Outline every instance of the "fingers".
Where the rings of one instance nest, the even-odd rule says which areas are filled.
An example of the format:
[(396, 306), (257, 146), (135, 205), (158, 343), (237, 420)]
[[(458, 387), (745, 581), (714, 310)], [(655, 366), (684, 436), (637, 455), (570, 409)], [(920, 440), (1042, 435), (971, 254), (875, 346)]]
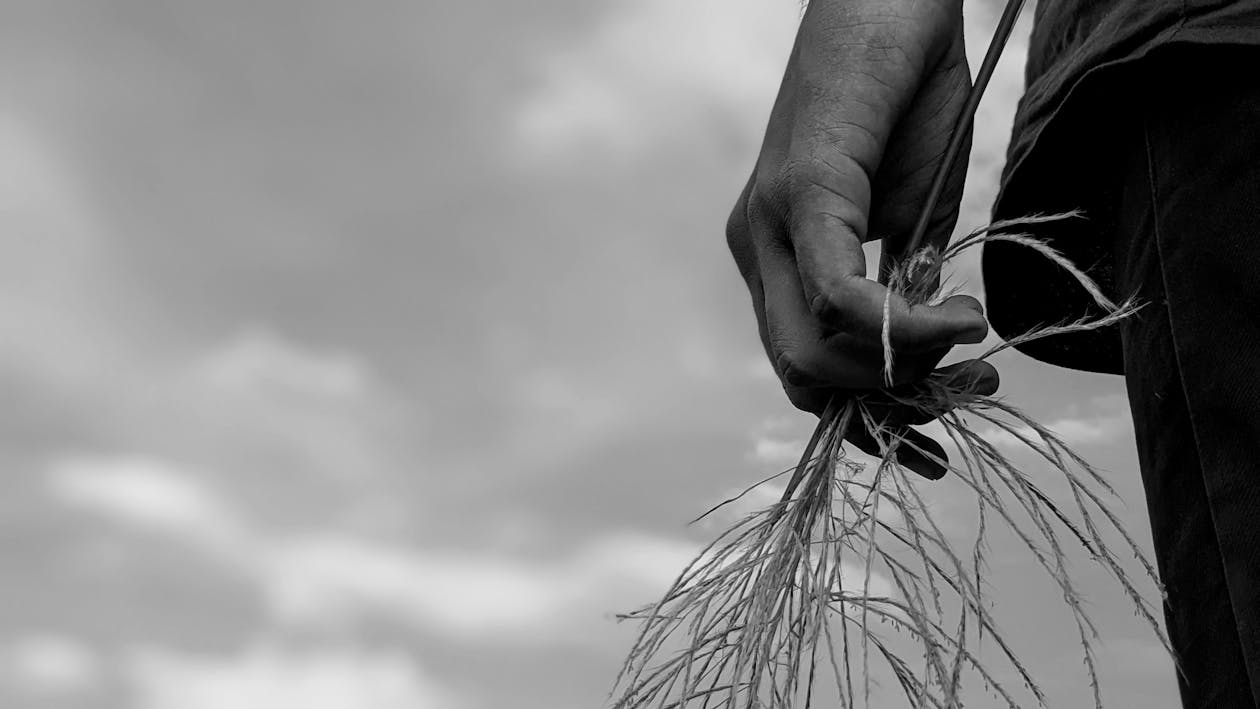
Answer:
[(947, 471), (948, 458), (944, 449), (937, 441), (913, 429), (906, 429), (900, 434), (904, 442), (897, 447), (896, 455), (899, 463), (904, 467), (929, 480), (940, 480)]
[(949, 395), (942, 397), (929, 395), (936, 389), (927, 387), (918, 382), (864, 395), (863, 402), (876, 420), (895, 427), (926, 424), (953, 410), (958, 403), (972, 396), (990, 396), (998, 391), (1000, 380), (997, 370), (989, 363), (977, 360), (969, 360), (936, 370), (931, 376), (933, 384), (942, 385)]
[[(855, 286), (839, 285), (835, 289), (861, 293), (864, 288), (880, 293), (879, 298), (867, 297), (877, 324), (848, 328), (854, 332), (838, 331), (808, 300), (809, 289), (802, 277), (806, 255), (794, 249), (772, 223), (759, 220), (757, 212), (745, 211), (752, 219), (734, 217), (727, 236), (736, 240), (748, 283), (765, 349), (792, 403), (798, 408), (817, 413), (824, 408), (831, 394), (839, 390), (863, 391), (883, 388), (883, 348), (879, 334), (883, 317), (883, 286), (863, 278), (853, 278)], [(893, 323), (909, 324), (910, 337), (914, 337), (914, 327), (954, 328), (944, 344), (918, 351), (899, 349), (894, 358), (894, 385), (906, 385), (926, 379), (954, 344), (981, 341), (988, 331), (981, 304), (970, 296), (953, 296), (937, 307), (910, 307), (899, 300), (905, 311), (900, 319), (894, 314)], [(954, 365), (937, 372), (938, 381), (960, 391), (988, 392), (997, 389), (997, 373), (990, 365), (976, 362)], [(865, 268), (864, 256), (856, 239), (832, 238), (830, 252), (840, 267), (835, 271), (852, 274)], [(924, 423), (943, 412), (909, 409), (914, 416), (907, 421), (903, 411), (897, 423)], [(912, 398), (913, 392), (893, 390), (892, 400)], [(931, 337), (921, 340), (921, 347), (938, 342)], [(823, 260), (816, 255), (824, 249), (813, 250), (814, 264)], [(906, 340), (894, 330), (894, 342)], [(816, 280), (830, 277), (816, 270)]]
[(875, 342), (881, 339), (887, 304), (891, 344), (898, 353), (913, 353), (939, 349), (958, 344), (980, 342), (987, 335), (988, 327), (981, 304), (969, 295), (954, 296), (938, 305), (912, 305), (895, 293), (889, 298), (886, 286), (865, 277), (866, 264), (857, 230), (852, 225), (861, 218), (857, 207), (834, 192), (797, 202), (798, 215), (789, 223), (789, 237), (797, 265), (804, 299), (810, 313), (821, 325), (834, 331)]
[[(807, 398), (800, 390), (819, 389), (873, 389), (882, 386), (883, 352), (877, 339), (863, 338), (843, 333), (829, 332), (809, 308), (796, 270), (789, 254), (783, 249), (771, 247), (761, 250), (758, 259), (761, 266), (766, 345), (777, 373), (792, 397)], [(894, 364), (894, 381), (900, 383), (920, 380), (927, 376), (949, 349), (942, 348), (895, 359)], [(811, 396), (806, 410), (815, 410), (820, 397)]]
[(948, 458), (943, 447), (933, 439), (909, 427), (900, 427), (888, 430), (882, 437), (882, 443), (864, 426), (860, 425), (846, 435), (846, 440), (868, 455), (877, 458), (882, 458), (885, 450), (897, 437), (903, 440), (897, 446), (894, 454), (898, 464), (929, 480), (940, 480), (948, 469), (942, 463), (948, 463)]
[(793, 387), (816, 387), (828, 385), (839, 388), (851, 388), (856, 382), (850, 353), (830, 352), (827, 346), (827, 336), (818, 320), (811, 314), (790, 256), (785, 250), (772, 244), (760, 250), (759, 259), (761, 266), (768, 345), (775, 368), (784, 384)]
[(998, 371), (990, 363), (980, 360), (968, 360), (936, 370), (933, 374), (933, 378), (950, 389), (965, 393), (984, 396), (991, 396), (997, 391), (1000, 385), (1000, 377)]
[(756, 255), (752, 246), (748, 215), (749, 200), (754, 180), (750, 177), (739, 196), (726, 224), (726, 239), (728, 248), (734, 259), (741, 275), (751, 289), (755, 281), (759, 283), (759, 274), (756, 267)]
[[(758, 319), (766, 349), (792, 403), (802, 410), (820, 413), (834, 395), (851, 396), (854, 390), (872, 390), (881, 388), (883, 355), (878, 337), (831, 328), (808, 301), (800, 251), (794, 251), (765, 224), (752, 222), (743, 236), (753, 243), (755, 275), (746, 277), (758, 311)], [(943, 346), (927, 347), (936, 340), (927, 337), (919, 344), (927, 349), (896, 358), (895, 381), (903, 386), (888, 391), (883, 402), (876, 393), (864, 394), (864, 403), (887, 432), (902, 439), (895, 452), (898, 463), (926, 479), (937, 480), (945, 475), (947, 462), (945, 450), (938, 442), (908, 426), (926, 423), (948, 411), (949, 398), (922, 407), (915, 404), (922, 391), (914, 388), (931, 374), (934, 383), (956, 393), (988, 395), (996, 392), (1000, 382), (997, 371), (985, 361), (961, 362), (932, 372), (953, 344), (981, 341), (987, 332), (981, 304), (970, 296), (955, 296), (933, 309), (906, 308), (893, 322), (917, 327), (954, 328)], [(831, 253), (841, 265), (838, 271), (852, 274), (865, 268), (860, 245), (855, 249), (837, 240)], [(880, 444), (865, 426), (857, 425), (845, 438), (869, 455), (882, 456)], [(878, 289), (882, 287), (863, 278), (864, 282)], [(882, 320), (882, 302), (878, 317)]]
[[(913, 405), (914, 396), (913, 385), (900, 391), (891, 390), (882, 402), (880, 395), (866, 395), (863, 402), (872, 417), (882, 428), (883, 445), (887, 447), (896, 436), (903, 439), (895, 454), (898, 463), (927, 479), (936, 480), (945, 475), (948, 458), (943, 447), (936, 441), (909, 426), (925, 424), (948, 412), (952, 407), (949, 400), (925, 402), (922, 406)], [(997, 392), (1000, 383), (998, 372), (989, 363), (977, 360), (969, 360), (936, 370), (931, 377), (957, 394), (989, 396)], [(882, 458), (883, 448), (866, 425), (855, 425), (845, 438), (868, 455)]]

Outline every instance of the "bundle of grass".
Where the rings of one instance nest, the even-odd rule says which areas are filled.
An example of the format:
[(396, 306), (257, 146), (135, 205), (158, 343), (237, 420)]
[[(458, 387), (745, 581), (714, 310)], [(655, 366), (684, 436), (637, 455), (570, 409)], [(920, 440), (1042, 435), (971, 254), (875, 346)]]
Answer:
[[(657, 603), (624, 616), (642, 626), (614, 688), (616, 709), (708, 707), (811, 707), (815, 702), (844, 707), (869, 706), (874, 663), (894, 677), (913, 707), (961, 707), (960, 690), (966, 678), (976, 677), (1009, 707), (1017, 709), (1027, 695), (1044, 707), (1046, 695), (998, 628), (984, 584), (986, 537), (994, 525), (1011, 530), (1062, 595), (1066, 611), (1075, 624), (1096, 707), (1102, 706), (1095, 661), (1096, 632), (1068, 569), (1069, 551), (1076, 545), (1114, 578), (1167, 648), (1154, 610), (1122, 563), (1123, 555), (1135, 555), (1150, 582), (1159, 585), (1153, 567), (1107, 503), (1116, 494), (1103, 477), (1050, 430), (995, 397), (976, 394), (945, 376), (934, 376), (910, 389), (891, 389), (830, 402), (797, 466), (778, 475), (790, 476), (778, 502), (741, 520), (701, 552)], [(1008, 241), (1035, 249), (1071, 274), (1100, 306), (1101, 316), (1034, 331), (989, 349), (980, 359), (1034, 339), (1110, 326), (1135, 312), (1135, 303), (1112, 303), (1086, 274), (1049, 246), (1014, 229), (1059, 215), (995, 224), (964, 237), (944, 251), (922, 250), (902, 264), (888, 282), (912, 304), (938, 302), (947, 294), (918, 284), (937, 282), (941, 267), (964, 250), (987, 241)], [(957, 548), (932, 514), (915, 479), (898, 462), (897, 450), (905, 445), (946, 467), (976, 500), (976, 535), (969, 549)], [(957, 454), (952, 463), (881, 421), (879, 405), (891, 399), (941, 423)], [(1056, 501), (985, 436), (984, 430), (1011, 437), (1045, 462), (1066, 488), (1068, 501)], [(878, 443), (877, 463), (865, 467), (847, 456), (842, 443), (855, 428)], [(979, 649), (987, 640), (997, 653), (982, 662)], [(886, 588), (873, 588), (873, 578), (887, 578)]]

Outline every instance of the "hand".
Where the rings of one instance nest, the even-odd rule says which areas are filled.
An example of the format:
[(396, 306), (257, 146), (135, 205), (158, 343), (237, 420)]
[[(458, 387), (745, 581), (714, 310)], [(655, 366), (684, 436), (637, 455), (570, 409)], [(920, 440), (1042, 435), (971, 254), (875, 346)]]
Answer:
[[(771, 117), (757, 165), (727, 224), (727, 241), (751, 293), (762, 341), (793, 405), (819, 414), (833, 394), (845, 395), (883, 387), (882, 327), (886, 288), (867, 277), (862, 242), (883, 236), (886, 264), (913, 229), (971, 83), (962, 40), (961, 0), (813, 0), (805, 14)], [(927, 377), (954, 344), (981, 342), (989, 329), (978, 300), (957, 295), (936, 306), (912, 305), (895, 294), (891, 298), (890, 331), (895, 358), (894, 385), (907, 385)], [(957, 219), (966, 165), (960, 160), (933, 215), (927, 241), (943, 247)], [(946, 374), (976, 393), (994, 393), (998, 374), (985, 362), (958, 364)], [(925, 477), (939, 478), (945, 470), (903, 445), (901, 461)], [(888, 422), (901, 428), (919, 422), (918, 413), (891, 404), (881, 411)], [(943, 448), (919, 433), (905, 429), (914, 443), (944, 458)], [(868, 453), (879, 454), (869, 437), (855, 432), (848, 439)]]

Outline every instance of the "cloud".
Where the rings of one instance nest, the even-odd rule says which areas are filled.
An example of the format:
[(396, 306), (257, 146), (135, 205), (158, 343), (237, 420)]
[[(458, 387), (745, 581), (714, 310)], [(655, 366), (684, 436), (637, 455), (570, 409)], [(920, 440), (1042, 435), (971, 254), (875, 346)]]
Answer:
[[(312, 346), (287, 337), (268, 326), (245, 327), (197, 356), (186, 359), (170, 371), (167, 397), (151, 403), (161, 409), (171, 409), (171, 400), (181, 401), (180, 410), (166, 414), (193, 429), (195, 438), (208, 419), (214, 421), (219, 437), (233, 441), (224, 451), (254, 450), (256, 455), (240, 462), (250, 466), (262, 450), (271, 456), (270, 468), (276, 459), (285, 460), (284, 470), (308, 480), (321, 475), (330, 480), (361, 480), (396, 472), (401, 465), (415, 466), (410, 447), (426, 429), (427, 413), (418, 403), (401, 401), (376, 378), (371, 362), (356, 352)], [(140, 412), (145, 417), (160, 414), (153, 410)], [(219, 460), (215, 462), (222, 468), (234, 463)]]
[(517, 139), (526, 153), (538, 157), (573, 155), (592, 147), (618, 155), (632, 154), (658, 139), (694, 134), (695, 126), (730, 120), (741, 133), (756, 135), (768, 113), (793, 37), (800, 9), (791, 2), (775, 0), (693, 0), (684, 4), (667, 0), (620, 0), (582, 40), (549, 56), (541, 69), (544, 78), (538, 90), (520, 105), (516, 118)]
[[(38, 124), (0, 109), (0, 335), (6, 344), (0, 350), (0, 377), (26, 387), (38, 383), (74, 391), (86, 385), (94, 372), (114, 358), (120, 334), (127, 330), (127, 323), (110, 317), (111, 299), (99, 289), (112, 267), (87, 196), (73, 165)], [(101, 324), (112, 320), (110, 328)]]
[[(798, 412), (790, 414), (780, 414), (763, 419), (750, 434), (752, 448), (748, 457), (759, 464), (783, 469), (797, 465), (817, 420), (814, 416)], [(771, 369), (764, 359), (759, 362), (760, 368), (772, 373)]]
[[(145, 531), (161, 533), (161, 540), (187, 543), (208, 552), (205, 558), (257, 591), (275, 628), (299, 633), (312, 630), (340, 632), (375, 620), (461, 641), (494, 645), (584, 645), (591, 642), (590, 624), (656, 599), (701, 549), (694, 542), (635, 532), (605, 532), (563, 554), (544, 558), (490, 550), (472, 551), (388, 542), (343, 532), (285, 533), (264, 530), (246, 520), (188, 470), (154, 461), (81, 459), (54, 464), (48, 474), (50, 488), (62, 501)], [(872, 591), (889, 594), (892, 585), (877, 572), (872, 579)], [(255, 651), (244, 666), (255, 669), (273, 656)], [(855, 562), (846, 561), (846, 578), (859, 579), (864, 572)]]
[(309, 397), (334, 399), (360, 396), (366, 393), (368, 372), (360, 358), (344, 353), (323, 353), (300, 348), (269, 330), (257, 329), (243, 332), (203, 358), (196, 366), (199, 375), (210, 384), (243, 392), (260, 389), (304, 395)]
[(7, 345), (0, 349), (0, 382), (14, 391), (6, 418), (42, 415), (64, 435), (70, 432), (97, 441), (148, 443), (157, 429), (169, 443), (194, 441), (203, 448), (207, 429), (218, 434), (210, 457), (227, 456), (260, 444), (278, 447), (286, 442), (289, 456), (309, 456), (309, 468), (351, 473), (384, 466), (366, 429), (380, 422), (381, 407), (390, 403), (373, 381), (368, 363), (349, 352), (315, 350), (264, 326), (245, 330), (190, 358), (184, 349), (185, 323), (165, 320), (159, 313), (163, 298), (144, 293), (142, 285), (120, 267), (128, 258), (125, 240), (110, 232), (107, 221), (93, 211), (95, 195), (81, 182), (82, 168), (30, 123), (0, 112), (0, 275), (0, 333)]
[(24, 693), (41, 695), (85, 692), (98, 685), (102, 677), (101, 663), (97, 653), (85, 643), (77, 638), (53, 633), (41, 633), (19, 637), (0, 650), (0, 684), (9, 685)]
[(1064, 418), (1052, 422), (1047, 426), (1063, 440), (1070, 445), (1083, 445), (1110, 442), (1126, 432), (1131, 431), (1131, 419), (1128, 413), (1087, 418)]
[[(631, 156), (650, 147), (690, 138), (702, 131), (708, 136), (727, 132), (754, 145), (761, 134), (784, 69), (800, 17), (799, 5), (778, 0), (693, 0), (682, 4), (668, 0), (622, 0), (614, 2), (595, 27), (570, 45), (545, 56), (538, 69), (542, 81), (519, 105), (515, 118), (516, 141), (523, 154), (534, 159), (589, 157), (592, 149), (605, 156)], [(993, 77), (977, 115), (968, 192), (960, 225), (969, 230), (984, 223), (1004, 160), (1014, 110), (1023, 90), (1023, 65), (1030, 25), (1027, 15), (1020, 22)], [(997, 3), (973, 3), (964, 12), (968, 54), (974, 72), (983, 57), (997, 19)]]
[[(700, 549), (692, 542), (633, 532), (603, 533), (561, 557), (542, 559), (489, 551), (471, 552), (382, 542), (345, 533), (290, 534), (270, 533), (247, 523), (190, 471), (156, 461), (79, 459), (56, 463), (47, 474), (51, 491), (65, 502), (106, 516), (118, 523), (161, 534), (164, 540), (184, 541), (208, 549), (209, 559), (256, 587), (278, 625), (295, 629), (338, 628), (374, 619), (402, 622), (422, 632), (434, 632), (467, 641), (554, 643), (584, 642), (589, 621), (641, 605), (661, 593)], [(874, 586), (887, 589), (887, 581), (876, 576)]]
[(463, 702), (422, 672), (415, 658), (398, 651), (369, 650), (350, 647), (288, 648), (274, 642), (262, 640), (253, 642), (235, 656), (219, 657), (184, 655), (157, 649), (137, 650), (130, 656), (128, 675), (136, 692), (135, 709), (457, 709)]
[(166, 462), (137, 458), (96, 459), (88, 458), (69, 458), (54, 463), (47, 472), (46, 483), (51, 493), (65, 503), (103, 515), (124, 523), (157, 532), (170, 533), (203, 541), (218, 541), (235, 537), (240, 532), (238, 523), (226, 504), (205, 487), (194, 474)]
[(636, 534), (623, 534), (598, 537), (563, 559), (539, 561), (504, 555), (459, 553), (390, 546), (347, 537), (325, 535), (287, 540), (274, 544), (253, 566), (275, 616), (283, 622), (305, 627), (377, 617), (404, 621), (421, 630), (436, 630), (458, 638), (500, 641), (526, 637), (532, 642), (571, 641), (579, 637), (575, 632), (584, 621), (642, 603), (653, 593), (660, 593), (698, 550), (691, 544)]
[(768, 436), (762, 436), (754, 439), (752, 458), (758, 462), (777, 467), (788, 467), (797, 463), (808, 441), (802, 439), (780, 439)]
[(278, 624), (304, 628), (342, 625), (379, 617), (460, 638), (500, 640), (511, 637), (568, 642), (580, 636), (575, 632), (582, 622), (636, 605), (663, 589), (699, 549), (689, 542), (636, 533), (604, 533), (559, 558), (538, 559), (505, 553), (464, 551), (390, 543), (345, 532), (283, 533), (262, 529), (242, 517), (195, 473), (173, 464), (148, 459), (77, 459), (61, 460), (48, 468), (46, 480), (49, 491), (65, 504), (104, 516), (119, 525), (161, 534), (163, 540), (189, 543), (210, 553), (208, 558), (257, 588)]
[[(1131, 419), (1127, 413), (1058, 418), (1044, 425), (1061, 440), (1070, 447), (1105, 444), (1118, 440), (1120, 436), (1132, 431)], [(1011, 450), (1027, 450), (1027, 445), (1011, 432), (994, 427), (989, 427), (980, 431), (979, 435), (994, 446)], [(1020, 426), (1014, 429), (1022, 436), (1038, 442), (1039, 437), (1031, 427)]]

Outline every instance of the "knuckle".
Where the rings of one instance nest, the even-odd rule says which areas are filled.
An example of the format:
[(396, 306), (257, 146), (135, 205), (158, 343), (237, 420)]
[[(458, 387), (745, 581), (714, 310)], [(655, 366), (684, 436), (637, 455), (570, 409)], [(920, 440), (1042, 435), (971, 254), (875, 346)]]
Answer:
[(781, 172), (763, 170), (758, 172), (748, 198), (747, 209), (749, 214), (755, 214), (770, 219), (781, 218), (785, 211), (784, 206), (790, 204), (792, 200), (791, 192), (784, 186)]
[(880, 154), (882, 142), (871, 127), (860, 122), (840, 120), (820, 128), (817, 137), (818, 145), (811, 160), (814, 170), (822, 171), (847, 184), (870, 181), (877, 175), (879, 166), (876, 156)]
[(821, 190), (838, 195), (843, 195), (852, 176), (842, 169), (844, 163), (834, 164), (825, 161), (818, 157), (811, 157), (786, 163), (777, 178), (776, 185), (780, 190), (792, 195), (801, 195)]
[(775, 365), (781, 379), (785, 386), (795, 388), (806, 388), (818, 385), (817, 370), (813, 365), (811, 358), (805, 355), (798, 348), (785, 348), (779, 350), (775, 355)]
[(814, 413), (823, 413), (823, 409), (827, 407), (827, 400), (818, 389), (805, 389), (797, 387), (784, 387), (784, 391), (791, 405), (805, 412)]
[(774, 169), (761, 171), (755, 187), (755, 193), (777, 201), (791, 203), (799, 200), (801, 195), (816, 189), (821, 185), (834, 185), (838, 180), (820, 159), (810, 158), (785, 160)]
[(742, 219), (747, 229), (757, 225), (769, 227), (771, 232), (778, 234), (783, 233), (785, 219), (792, 201), (791, 195), (780, 187), (780, 182), (776, 172), (759, 168), (753, 177), (749, 186), (732, 214), (732, 218), (737, 220)]
[[(842, 163), (838, 165), (817, 158), (791, 166), (780, 179), (780, 189), (788, 195), (793, 232), (817, 233), (838, 229), (851, 232), (864, 240), (868, 221), (866, 205), (870, 199), (869, 183), (859, 169), (845, 170)], [(815, 219), (822, 223), (811, 223)]]
[(816, 291), (809, 297), (808, 306), (811, 313), (820, 321), (832, 328), (842, 331), (847, 331), (850, 318), (844, 297), (838, 292), (839, 290), (831, 280), (826, 280), (816, 286)]
[(831, 294), (823, 290), (819, 290), (810, 296), (808, 302), (808, 306), (811, 313), (820, 320), (829, 324), (830, 316), (835, 307)]
[(726, 222), (725, 232), (728, 248), (734, 253), (739, 254), (748, 248), (750, 233), (747, 215), (747, 203), (741, 199), (732, 210)]
[(758, 261), (756, 244), (754, 242), (755, 232), (752, 226), (752, 210), (749, 191), (745, 190), (740, 196), (729, 215), (725, 227), (726, 244), (744, 280), (750, 282), (757, 278)]
[(816, 181), (822, 178), (821, 172), (815, 160), (797, 160), (785, 163), (780, 170), (775, 180), (775, 186), (779, 193), (796, 196), (808, 191)]
[(822, 219), (828, 227), (839, 227), (859, 235), (865, 234), (867, 219), (864, 204), (869, 203), (869, 181), (863, 168), (854, 160), (843, 157), (835, 161), (812, 157), (785, 161), (775, 168), (759, 170), (749, 191), (747, 211), (778, 222), (794, 234), (803, 231), (805, 219)]
[(872, 326), (866, 322), (858, 302), (852, 292), (850, 279), (839, 275), (823, 276), (811, 289), (807, 304), (810, 311), (817, 320), (835, 332), (853, 335), (867, 335), (873, 332)]

